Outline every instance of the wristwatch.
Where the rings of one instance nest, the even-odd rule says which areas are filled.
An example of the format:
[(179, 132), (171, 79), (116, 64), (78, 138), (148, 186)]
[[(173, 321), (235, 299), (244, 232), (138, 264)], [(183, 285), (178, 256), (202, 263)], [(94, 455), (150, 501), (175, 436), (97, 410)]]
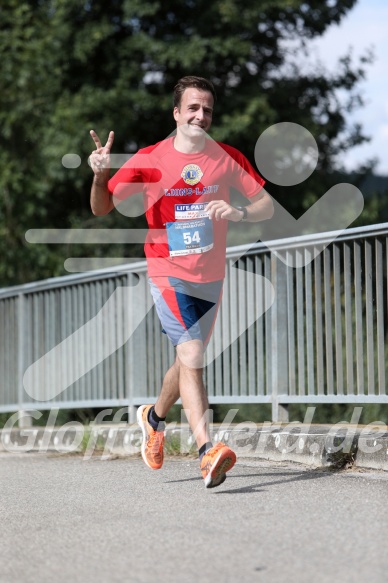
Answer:
[(239, 221), (242, 222), (247, 221), (247, 211), (246, 207), (241, 206), (237, 206), (236, 209), (243, 212), (243, 216), (241, 220)]

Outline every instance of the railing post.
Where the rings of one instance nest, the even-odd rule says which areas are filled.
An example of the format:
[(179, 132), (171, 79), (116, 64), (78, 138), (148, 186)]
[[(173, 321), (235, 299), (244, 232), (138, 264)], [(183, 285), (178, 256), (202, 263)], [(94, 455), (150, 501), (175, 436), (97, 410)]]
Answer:
[[(147, 385), (149, 374), (148, 367), (150, 366), (149, 359), (147, 352), (147, 321), (146, 323), (147, 308), (148, 278), (146, 272), (140, 271), (138, 274), (130, 272), (127, 277), (128, 287), (128, 299), (125, 303), (125, 314), (128, 330), (133, 330), (133, 333), (126, 343), (126, 391), (128, 399), (128, 412), (129, 422), (132, 423), (136, 421), (136, 411), (135, 400), (139, 398), (146, 398), (148, 393), (149, 388)], [(137, 326), (133, 324), (138, 320), (139, 313), (145, 315), (142, 321)], [(131, 289), (135, 285), (137, 289), (137, 293), (131, 293)], [(140, 281), (134, 282), (136, 275)], [(140, 300), (143, 305), (138, 305)]]
[(281, 395), (288, 394), (288, 341), (287, 292), (287, 271), (288, 267), (279, 259), (275, 253), (271, 254), (271, 278), (275, 293), (275, 298), (271, 309), (272, 345), (272, 422), (287, 422), (289, 417), (288, 414), (288, 405), (281, 403)]
[[(134, 356), (133, 345), (133, 339), (131, 336), (126, 342), (124, 351), (125, 357), (125, 391), (128, 402), (128, 421), (130, 425), (136, 421), (136, 409), (133, 404), (135, 376), (134, 372), (136, 359)], [(125, 326), (127, 330), (131, 330), (131, 323), (132, 313), (136, 306), (129, 305), (130, 296), (129, 289), (133, 284), (133, 274), (129, 271), (127, 274), (127, 293), (123, 305)]]
[(33, 417), (22, 405), (24, 398), (23, 378), (25, 369), (25, 353), (24, 349), (25, 337), (25, 325), (24, 302), (24, 294), (19, 292), (18, 297), (17, 318), (18, 336), (17, 347), (18, 345), (17, 355), (17, 400), (19, 408), (19, 415), (18, 424), (20, 428), (24, 428), (31, 427), (33, 423), (32, 422)]

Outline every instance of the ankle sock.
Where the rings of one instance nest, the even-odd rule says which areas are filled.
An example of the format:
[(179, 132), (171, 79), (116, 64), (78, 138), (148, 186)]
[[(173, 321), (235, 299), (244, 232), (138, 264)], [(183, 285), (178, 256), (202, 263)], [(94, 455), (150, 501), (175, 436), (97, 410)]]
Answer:
[(201, 461), (206, 452), (213, 447), (213, 444), (211, 442), (207, 442), (199, 448), (199, 461)]
[(148, 416), (148, 420), (150, 424), (155, 431), (164, 431), (165, 427), (165, 421), (166, 417), (162, 418), (157, 415), (155, 411), (154, 406), (152, 406), (149, 411)]

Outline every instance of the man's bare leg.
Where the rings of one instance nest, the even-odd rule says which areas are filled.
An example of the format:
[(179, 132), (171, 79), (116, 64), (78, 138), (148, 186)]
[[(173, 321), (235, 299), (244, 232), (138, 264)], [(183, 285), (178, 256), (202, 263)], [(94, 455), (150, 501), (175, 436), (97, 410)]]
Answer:
[(179, 381), (180, 395), (184, 409), (192, 431), (195, 437), (198, 448), (210, 441), (208, 415), (209, 405), (203, 381), (203, 343), (199, 340), (193, 340), (177, 345), (177, 353), (179, 361)]
[(208, 400), (203, 382), (203, 343), (198, 340), (193, 340), (177, 346), (177, 352), (179, 359), (179, 370), (180, 394), (183, 406), (189, 421), (191, 429), (196, 439), (199, 452), (200, 466), (206, 488), (213, 488), (223, 483), (226, 478), (226, 474), (234, 465), (236, 461), (236, 455), (228, 446), (220, 442), (212, 446), (209, 430), (208, 414), (209, 410)]
[(180, 363), (178, 357), (177, 357), (174, 363), (166, 373), (164, 378), (161, 391), (154, 407), (155, 412), (159, 417), (164, 418), (166, 417), (170, 409), (179, 398), (180, 394), (179, 387), (179, 377)]

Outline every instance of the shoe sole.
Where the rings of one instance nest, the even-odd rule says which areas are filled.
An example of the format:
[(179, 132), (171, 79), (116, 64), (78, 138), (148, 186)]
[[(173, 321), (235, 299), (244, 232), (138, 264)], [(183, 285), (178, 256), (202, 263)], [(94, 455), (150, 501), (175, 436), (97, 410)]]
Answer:
[(162, 465), (158, 467), (152, 467), (149, 463), (147, 459), (145, 454), (146, 444), (146, 438), (148, 434), (146, 430), (145, 425), (143, 421), (143, 413), (146, 407), (149, 407), (146, 405), (142, 405), (144, 406), (140, 406), (137, 410), (137, 420), (142, 432), (143, 439), (142, 440), (141, 452), (142, 458), (144, 462), (149, 468), (153, 470), (157, 470), (161, 468), (163, 466)]
[(221, 451), (219, 455), (212, 466), (211, 469), (205, 479), (205, 484), (206, 488), (212, 488), (216, 487), (220, 485), (225, 481), (226, 477), (226, 472), (230, 470), (234, 465), (236, 461), (236, 457), (234, 453), (230, 449), (226, 454)]

